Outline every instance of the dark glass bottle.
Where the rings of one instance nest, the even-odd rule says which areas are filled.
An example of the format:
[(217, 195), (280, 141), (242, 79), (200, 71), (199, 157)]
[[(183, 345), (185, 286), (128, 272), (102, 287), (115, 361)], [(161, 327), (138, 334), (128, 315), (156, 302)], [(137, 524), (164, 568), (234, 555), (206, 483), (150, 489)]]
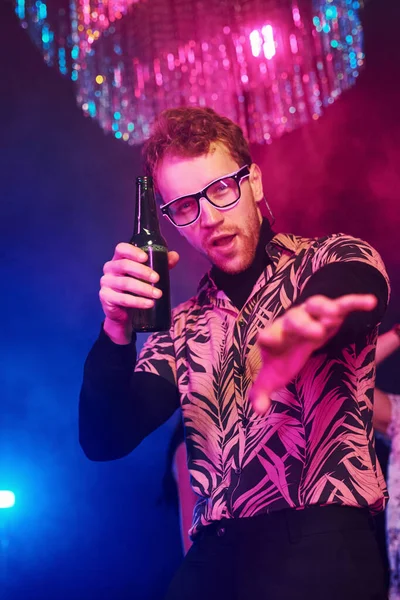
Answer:
[(162, 291), (162, 298), (154, 300), (154, 306), (149, 309), (134, 309), (133, 314), (133, 330), (139, 332), (167, 331), (171, 325), (170, 283), (168, 261), (168, 251), (165, 239), (161, 233), (157, 215), (153, 181), (151, 177), (137, 177), (136, 182), (136, 200), (134, 233), (129, 243), (140, 248), (148, 254), (148, 260), (145, 264), (157, 272), (160, 278), (158, 282), (154, 285)]

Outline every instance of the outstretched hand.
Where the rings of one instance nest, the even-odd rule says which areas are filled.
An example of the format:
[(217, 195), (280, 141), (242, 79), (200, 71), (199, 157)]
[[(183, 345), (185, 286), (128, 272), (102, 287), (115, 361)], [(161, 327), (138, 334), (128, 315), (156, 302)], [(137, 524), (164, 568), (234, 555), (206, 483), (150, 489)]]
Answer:
[(351, 294), (332, 299), (320, 295), (311, 297), (301, 305), (291, 308), (282, 316), (278, 318), (269, 326), (260, 332), (257, 342), (260, 348), (263, 364), (250, 393), (250, 400), (256, 413), (264, 414), (271, 405), (270, 395), (286, 386), (299, 372), (314, 351), (322, 347), (337, 333), (347, 316), (354, 311), (369, 311), (375, 308), (378, 299), (374, 296), (369, 294)]

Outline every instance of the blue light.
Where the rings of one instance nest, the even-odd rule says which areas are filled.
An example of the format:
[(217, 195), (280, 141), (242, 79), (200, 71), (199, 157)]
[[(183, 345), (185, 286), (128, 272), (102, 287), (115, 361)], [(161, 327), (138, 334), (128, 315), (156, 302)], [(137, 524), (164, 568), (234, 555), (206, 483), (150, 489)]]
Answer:
[(71, 51), (71, 56), (73, 60), (74, 60), (78, 59), (79, 55), (79, 47), (78, 45), (74, 45)]
[(339, 44), (337, 40), (332, 40), (331, 42), (331, 46), (334, 48), (338, 48)]
[(326, 9), (326, 17), (328, 20), (335, 19), (337, 18), (338, 14), (337, 8), (334, 6), (333, 6)]
[(21, 20), (25, 18), (25, 0), (17, 0), (17, 5), (16, 12), (18, 16)]
[(115, 136), (118, 140), (119, 139), (122, 137), (122, 133), (119, 131), (118, 130), (115, 134)]
[(47, 25), (44, 25), (42, 31), (42, 40), (44, 44), (49, 43), (50, 39), (50, 33), (49, 29)]
[(135, 126), (134, 123), (130, 122), (129, 124), (128, 122), (127, 128), (129, 132), (135, 131), (134, 130)]
[(73, 70), (71, 76), (72, 81), (77, 81), (78, 77), (78, 72), (75, 70)]
[(112, 126), (112, 130), (114, 131), (118, 131), (119, 128), (118, 123), (113, 123)]
[(331, 30), (331, 29), (328, 23), (324, 24), (323, 28), (322, 29), (325, 33), (329, 33)]
[(346, 37), (346, 41), (348, 44), (352, 44), (353, 42), (353, 37), (351, 35), (347, 35)]
[(46, 4), (42, 3), (40, 3), (39, 9), (38, 14), (39, 12), (39, 19), (46, 19), (47, 15), (47, 8)]
[(356, 10), (360, 8), (360, 3), (357, 1), (356, 0), (353, 4), (353, 8)]
[(91, 117), (95, 117), (96, 115), (96, 106), (95, 102), (91, 100), (91, 101), (88, 102), (88, 111)]
[(117, 111), (117, 112), (114, 113), (114, 117), (117, 121), (118, 120), (121, 118), (121, 113)]
[(313, 18), (313, 23), (315, 26), (319, 26), (320, 25), (320, 21), (319, 16), (318, 18), (317, 16)]
[(0, 509), (5, 509), (13, 507), (15, 504), (15, 495), (12, 491), (6, 490), (0, 490)]

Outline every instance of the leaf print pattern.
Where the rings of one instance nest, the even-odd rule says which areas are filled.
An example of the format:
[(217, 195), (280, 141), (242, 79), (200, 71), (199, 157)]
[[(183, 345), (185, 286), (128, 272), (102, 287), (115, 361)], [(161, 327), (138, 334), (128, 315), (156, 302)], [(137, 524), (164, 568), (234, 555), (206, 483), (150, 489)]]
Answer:
[(216, 286), (209, 273), (202, 279), (197, 295), (173, 310), (173, 323), (169, 333), (151, 335), (142, 351), (135, 370), (156, 373), (177, 385), (180, 393), (192, 486), (199, 497), (194, 513), (191, 534), (195, 535), (201, 527), (221, 518), (247, 517), (285, 508), (331, 503), (370, 507), (373, 511), (381, 510), (387, 501), (387, 492), (375, 452), (371, 417), (375, 374), (374, 355), (377, 333), (376, 329), (332, 355), (329, 351), (315, 353), (298, 375), (286, 388), (273, 395), (271, 411), (262, 416), (255, 413), (248, 401), (248, 394), (261, 366), (261, 356), (256, 343), (258, 332), (287, 310), (298, 297), (314, 272), (333, 262), (359, 261), (375, 267), (387, 278), (381, 258), (367, 243), (343, 234), (316, 239), (279, 234), (266, 246), (270, 261), (240, 312)]

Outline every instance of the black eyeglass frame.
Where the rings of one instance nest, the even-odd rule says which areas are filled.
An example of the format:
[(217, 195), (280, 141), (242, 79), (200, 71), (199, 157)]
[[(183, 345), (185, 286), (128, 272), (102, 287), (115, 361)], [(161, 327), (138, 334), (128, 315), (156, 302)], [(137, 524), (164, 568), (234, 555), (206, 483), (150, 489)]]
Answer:
[[(243, 179), (250, 176), (250, 165), (245, 165), (237, 171), (218, 178), (209, 183), (204, 189), (196, 193), (186, 195), (176, 198), (168, 203), (160, 206), (161, 213), (170, 220), (173, 225), (178, 228), (183, 228), (193, 224), (193, 223), (197, 221), (201, 213), (201, 208), (200, 199), (202, 198), (206, 199), (209, 203), (217, 209), (223, 211), (232, 208), (238, 203), (241, 197), (241, 189), (240, 185)], [(238, 196), (236, 200), (223, 207), (218, 206), (207, 196), (207, 190), (216, 183), (223, 180), (228, 179), (229, 178), (234, 179), (238, 188)], [(175, 223), (172, 217), (169, 213), (168, 210), (171, 204), (182, 200), (186, 198), (196, 199), (198, 211), (196, 217), (191, 221), (184, 225), (179, 225)]]

